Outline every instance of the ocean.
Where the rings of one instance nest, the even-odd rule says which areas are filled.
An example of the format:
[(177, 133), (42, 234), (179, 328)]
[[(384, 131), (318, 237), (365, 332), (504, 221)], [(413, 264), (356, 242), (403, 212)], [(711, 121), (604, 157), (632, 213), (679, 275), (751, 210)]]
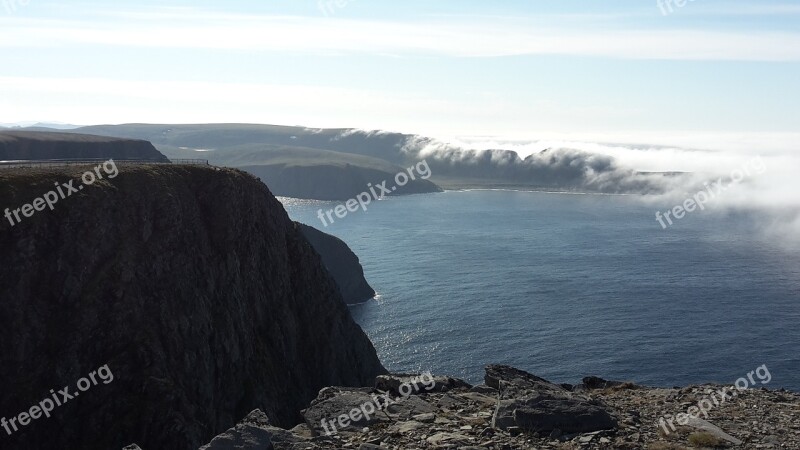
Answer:
[(773, 378), (767, 387), (800, 390), (800, 255), (773, 238), (763, 235), (749, 216), (696, 211), (664, 230), (655, 219), (655, 208), (629, 196), (583, 195), (531, 192), (474, 190), (388, 198), (324, 227), (316, 215), (319, 208), (332, 209), (337, 203), (281, 198), (291, 218), (342, 238), (359, 255), (367, 279), (380, 295), (377, 299), (350, 308), (353, 316), (371, 338), (385, 367), (394, 372), (429, 370), (480, 383), (485, 365), (493, 363), (509, 364), (555, 382), (575, 383), (590, 375), (654, 386), (668, 386), (710, 382), (729, 384), (765, 364)]

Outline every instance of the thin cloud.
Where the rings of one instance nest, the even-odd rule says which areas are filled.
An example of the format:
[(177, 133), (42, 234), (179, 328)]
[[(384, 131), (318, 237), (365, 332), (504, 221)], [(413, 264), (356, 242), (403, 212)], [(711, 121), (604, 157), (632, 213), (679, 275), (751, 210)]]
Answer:
[[(402, 116), (411, 116), (413, 112), (423, 110), (441, 117), (455, 109), (479, 114), (482, 108), (466, 101), (455, 104), (428, 97), (356, 88), (293, 84), (245, 83), (162, 80), (135, 81), (105, 78), (59, 77), (0, 77), (0, 121), (15, 122), (22, 116), (32, 117), (44, 112), (55, 117), (66, 117), (70, 122), (91, 123), (158, 122), (252, 122), (284, 124), (310, 124), (328, 127), (345, 127), (358, 121), (364, 110), (370, 110), (375, 121), (390, 121), (400, 111), (407, 112)], [(27, 98), (31, 100), (16, 103), (11, 99)], [(153, 107), (168, 103), (172, 108)]]
[(466, 19), (460, 22), (428, 20), (420, 22), (405, 22), (314, 17), (222, 14), (218, 15), (193, 9), (162, 9), (151, 12), (120, 12), (119, 20), (92, 21), (7, 18), (0, 19), (0, 48), (93, 46), (264, 51), (270, 52), (423, 55), (478, 58), (526, 55), (558, 55), (604, 57), (627, 59), (772, 61), (800, 61), (800, 33), (769, 31), (709, 31), (690, 29), (650, 29), (622, 28), (594, 30), (589, 27), (570, 27), (550, 23), (546, 27), (535, 21), (496, 18)]
[(716, 15), (720, 16), (731, 15), (743, 15), (748, 16), (759, 15), (763, 16), (800, 14), (800, 5), (794, 4), (774, 4), (750, 2), (748, 3), (728, 3), (712, 5), (706, 5), (698, 3), (693, 4), (691, 8), (684, 8), (686, 14), (695, 15)]

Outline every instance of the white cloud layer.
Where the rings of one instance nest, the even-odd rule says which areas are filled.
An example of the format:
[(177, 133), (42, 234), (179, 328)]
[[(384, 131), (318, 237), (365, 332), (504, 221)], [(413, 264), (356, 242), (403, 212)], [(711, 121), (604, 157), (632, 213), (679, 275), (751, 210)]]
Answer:
[[(479, 138), (468, 138), (441, 140), (416, 140), (416, 147), (421, 157), (459, 161), (483, 161), (503, 157), (497, 164), (503, 164), (509, 160), (508, 155), (497, 153), (490, 158), (481, 158), (482, 150), (509, 150), (517, 152), (522, 159), (532, 154), (534, 161), (542, 158), (538, 154), (547, 148), (547, 156), (582, 153), (583, 157), (575, 157), (572, 161), (602, 161), (601, 157), (610, 157), (612, 162), (600, 172), (586, 174), (592, 186), (612, 183), (619, 187), (635, 186), (641, 176), (630, 171), (661, 172), (688, 172), (683, 177), (646, 177), (649, 183), (663, 190), (663, 194), (638, 197), (655, 210), (665, 211), (683, 202), (716, 181), (722, 180), (722, 185), (730, 186), (709, 204), (707, 213), (723, 216), (731, 212), (745, 212), (764, 233), (785, 242), (800, 245), (800, 163), (799, 134), (741, 134), (719, 135), (679, 136), (679, 141), (706, 144), (716, 142), (727, 149), (703, 150), (657, 145), (608, 144), (586, 141), (549, 139), (543, 140), (518, 140)], [(740, 182), (730, 182), (741, 178)]]

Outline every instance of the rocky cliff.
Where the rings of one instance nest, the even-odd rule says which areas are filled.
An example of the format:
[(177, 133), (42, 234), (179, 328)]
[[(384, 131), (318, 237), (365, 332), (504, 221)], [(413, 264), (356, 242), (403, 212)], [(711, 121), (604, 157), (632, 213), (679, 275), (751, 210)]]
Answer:
[[(73, 449), (110, 449), (136, 442), (149, 449), (195, 449), (255, 409), (263, 410), (274, 423), (289, 428), (303, 419), (299, 413), (325, 385), (362, 386), (384, 371), (369, 340), (352, 319), (336, 285), (317, 254), (265, 185), (244, 172), (203, 167), (119, 164), (119, 176), (97, 182), (11, 227), (5, 219), (0, 223), (0, 340), (4, 349), (0, 355), (0, 416), (16, 419), (9, 434), (0, 427), (0, 448)], [(17, 208), (91, 169), (87, 166), (48, 170), (0, 170), (0, 210)], [(30, 421), (31, 408), (52, 397), (64, 401), (45, 417)], [(98, 368), (106, 366), (114, 381), (97, 383)], [(63, 387), (74, 399), (60, 396)]]
[(79, 159), (108, 159), (123, 160), (128, 159), (166, 162), (167, 158), (162, 154), (151, 144), (145, 140), (122, 139), (90, 135), (61, 132), (0, 131), (0, 161), (7, 160)]
[(347, 244), (338, 238), (306, 225), (298, 223), (301, 231), (321, 257), (324, 264), (338, 285), (346, 303), (351, 304), (362, 303), (374, 297), (377, 293), (368, 283), (364, 276), (364, 271), (356, 254), (351, 250)]

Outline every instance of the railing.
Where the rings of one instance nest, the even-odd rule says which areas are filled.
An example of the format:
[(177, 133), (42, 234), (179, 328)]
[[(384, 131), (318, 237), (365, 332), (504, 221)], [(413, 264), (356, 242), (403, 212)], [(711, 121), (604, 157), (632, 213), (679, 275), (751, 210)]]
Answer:
[(200, 159), (175, 159), (170, 161), (172, 164), (195, 165), (210, 165), (208, 160)]
[[(90, 165), (102, 163), (110, 159), (49, 159), (47, 160), (28, 160), (0, 161), (0, 169), (19, 168), (54, 167), (80, 165)], [(156, 160), (134, 159), (114, 159), (115, 164), (169, 164), (192, 165), (209, 165), (209, 161), (201, 159), (179, 159), (164, 161)]]

